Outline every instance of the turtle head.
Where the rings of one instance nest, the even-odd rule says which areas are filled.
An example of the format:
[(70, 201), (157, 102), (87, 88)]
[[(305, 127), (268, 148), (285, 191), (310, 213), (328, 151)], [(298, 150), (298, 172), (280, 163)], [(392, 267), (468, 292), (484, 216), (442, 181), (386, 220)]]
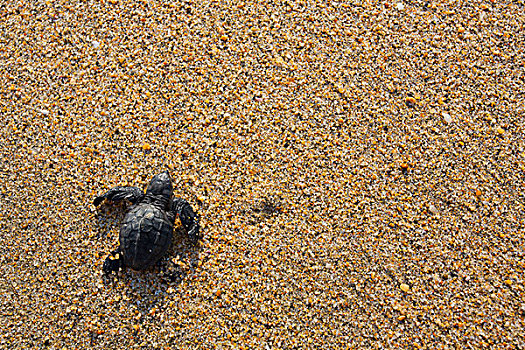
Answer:
[(161, 196), (170, 198), (172, 194), (173, 188), (171, 177), (167, 169), (166, 171), (154, 176), (147, 187), (146, 194), (147, 195)]

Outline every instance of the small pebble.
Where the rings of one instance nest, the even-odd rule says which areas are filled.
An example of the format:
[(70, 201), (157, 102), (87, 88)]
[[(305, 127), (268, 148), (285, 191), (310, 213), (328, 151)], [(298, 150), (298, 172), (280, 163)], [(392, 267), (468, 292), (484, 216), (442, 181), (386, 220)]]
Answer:
[(442, 115), (444, 119), (445, 123), (449, 124), (452, 123), (453, 120), (451, 115), (445, 112), (443, 112)]

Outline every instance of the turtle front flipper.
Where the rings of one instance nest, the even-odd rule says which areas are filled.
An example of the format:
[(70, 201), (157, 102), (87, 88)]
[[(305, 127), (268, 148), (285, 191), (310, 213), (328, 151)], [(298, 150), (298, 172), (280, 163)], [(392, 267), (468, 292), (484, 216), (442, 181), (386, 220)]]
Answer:
[(136, 187), (130, 187), (118, 186), (111, 189), (103, 195), (99, 196), (94, 199), (93, 204), (96, 206), (100, 205), (104, 199), (110, 200), (111, 201), (116, 202), (124, 200), (127, 200), (134, 204), (141, 200), (145, 196), (142, 190)]
[(196, 215), (191, 206), (186, 200), (178, 198), (173, 199), (171, 211), (174, 216), (178, 216), (187, 233), (191, 238), (196, 239), (198, 238), (199, 230), (200, 229), (199, 220), (198, 216)]
[(106, 275), (111, 273), (114, 272), (118, 273), (121, 267), (123, 267), (120, 250), (118, 247), (117, 249), (111, 252), (104, 262), (103, 267), (103, 271)]

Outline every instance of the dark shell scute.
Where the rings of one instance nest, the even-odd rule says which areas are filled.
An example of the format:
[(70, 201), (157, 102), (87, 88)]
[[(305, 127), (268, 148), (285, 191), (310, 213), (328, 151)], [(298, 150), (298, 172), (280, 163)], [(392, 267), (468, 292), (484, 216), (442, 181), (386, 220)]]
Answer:
[(136, 270), (142, 270), (148, 268), (159, 260), (166, 252), (171, 244), (173, 227), (165, 212), (152, 205), (146, 203), (142, 203), (133, 208), (126, 216), (120, 232), (120, 243), (125, 265)]

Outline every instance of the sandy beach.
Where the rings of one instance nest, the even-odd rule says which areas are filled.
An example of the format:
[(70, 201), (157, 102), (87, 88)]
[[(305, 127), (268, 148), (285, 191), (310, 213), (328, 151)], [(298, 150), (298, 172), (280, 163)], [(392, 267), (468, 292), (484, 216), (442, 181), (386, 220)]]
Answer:
[[(24, 0), (2, 2), (0, 14), (0, 349), (525, 349), (525, 138), (525, 2), (517, 1), (231, 1)], [(177, 228), (171, 250), (156, 267), (141, 273), (127, 269), (112, 277), (102, 274), (102, 262), (115, 247), (126, 205), (93, 207), (93, 199), (116, 185), (146, 187), (151, 177), (170, 168), (176, 196), (188, 200), (200, 217), (203, 237), (195, 246)]]

